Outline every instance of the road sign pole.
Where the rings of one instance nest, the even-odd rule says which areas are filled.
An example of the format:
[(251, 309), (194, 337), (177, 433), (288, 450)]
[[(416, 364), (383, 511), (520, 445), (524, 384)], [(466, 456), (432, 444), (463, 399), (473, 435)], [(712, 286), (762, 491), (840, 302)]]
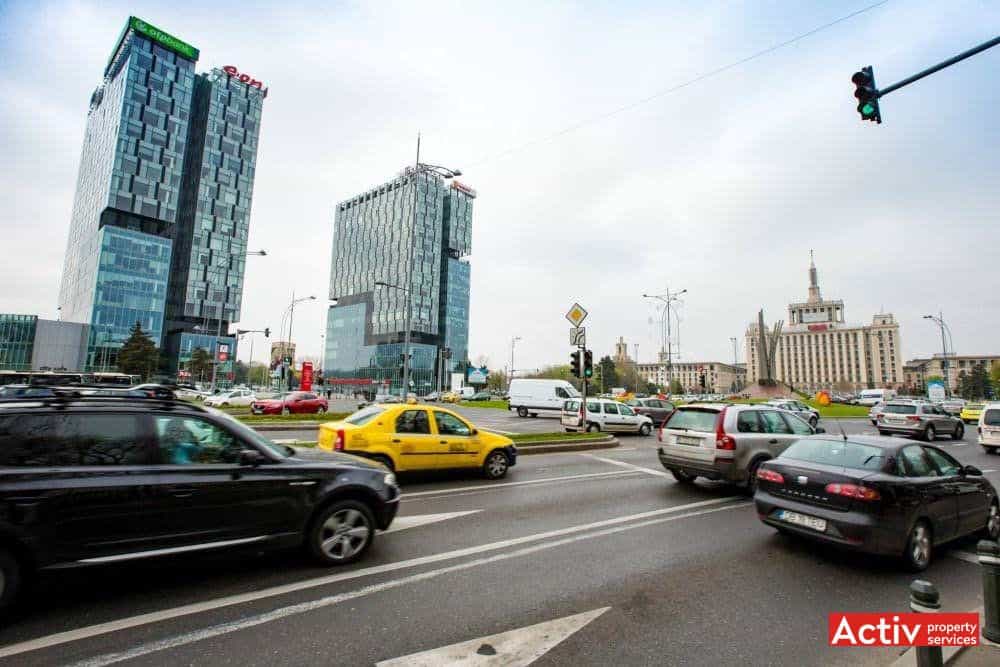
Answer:
[(583, 422), (582, 426), (586, 432), (587, 427), (587, 404), (588, 384), (587, 379), (584, 373), (584, 366), (583, 359), (585, 355), (585, 347), (580, 345), (579, 350), (581, 359), (580, 370), (582, 382), (581, 384), (583, 418)]

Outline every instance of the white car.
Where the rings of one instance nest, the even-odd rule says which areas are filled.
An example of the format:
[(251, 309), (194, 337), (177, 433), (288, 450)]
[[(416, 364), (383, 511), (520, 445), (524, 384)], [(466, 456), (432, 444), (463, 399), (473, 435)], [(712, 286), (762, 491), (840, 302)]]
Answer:
[(652, 432), (653, 424), (651, 417), (638, 414), (629, 406), (614, 400), (595, 398), (587, 398), (586, 420), (583, 419), (582, 399), (570, 399), (565, 401), (562, 412), (561, 423), (567, 432), (583, 431), (630, 432), (646, 436)]
[(816, 427), (820, 419), (820, 415), (819, 411), (795, 399), (775, 399), (767, 401), (767, 404), (792, 412), (809, 423), (812, 427)]
[(204, 404), (211, 407), (248, 406), (257, 399), (255, 394), (249, 390), (245, 389), (239, 389), (210, 396), (204, 399)]
[(1000, 452), (1000, 403), (995, 402), (986, 404), (980, 414), (978, 425), (978, 442), (988, 454), (995, 454)]
[(878, 417), (883, 413), (883, 409), (885, 404), (882, 402), (878, 402), (871, 406), (868, 416), (873, 426), (874, 425), (877, 425)]

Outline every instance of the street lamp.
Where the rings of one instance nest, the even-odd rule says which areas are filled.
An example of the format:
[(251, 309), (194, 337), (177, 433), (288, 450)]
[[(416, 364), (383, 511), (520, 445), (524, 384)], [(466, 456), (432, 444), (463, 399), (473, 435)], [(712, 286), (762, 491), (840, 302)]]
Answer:
[(511, 383), (512, 383), (515, 366), (514, 365), (514, 351), (516, 342), (521, 341), (522, 337), (518, 336), (514, 336), (511, 341), (511, 357), (510, 374), (508, 378), (508, 392), (510, 391)]
[(942, 342), (942, 352), (943, 356), (942, 365), (946, 396), (950, 393), (950, 386), (951, 382), (949, 372), (949, 367), (947, 345), (947, 339), (952, 339), (950, 329), (943, 319), (943, 313), (939, 311), (939, 315), (924, 315), (922, 319), (927, 319), (936, 323), (940, 327)]
[[(220, 303), (217, 324), (217, 329), (213, 354), (213, 368), (211, 384), (211, 390), (214, 395), (216, 389), (218, 365), (219, 365), (218, 353), (219, 339), (221, 336), (221, 329), (222, 321), (225, 311), (225, 297), (221, 305)], [(267, 256), (267, 252), (263, 249), (255, 251), (246, 251), (245, 256)], [(207, 324), (207, 316), (206, 318), (206, 326)]]
[(665, 294), (643, 294), (643, 298), (653, 299), (657, 300), (664, 304), (664, 319), (661, 319), (661, 336), (664, 336), (664, 329), (663, 324), (665, 319), (665, 335), (663, 339), (663, 346), (667, 354), (667, 390), (669, 394), (672, 390), (672, 354), (670, 309), (672, 303), (680, 300), (680, 296), (688, 292), (687, 288), (673, 293), (668, 288)]
[[(421, 173), (432, 174), (445, 179), (449, 179), (462, 175), (460, 170), (420, 162), (420, 147), (421, 139), (418, 132), (416, 154), (416, 158), (413, 169), (409, 172), (411, 177), (413, 199), (412, 212), (412, 219), (409, 232), (407, 270), (405, 294), (406, 314), (405, 322), (404, 341), (403, 396), (409, 393), (410, 348), (412, 321), (412, 290), (413, 260), (417, 214), (417, 175)], [(390, 286), (383, 282), (382, 286)]]
[[(293, 297), (291, 303), (286, 308), (282, 318), (282, 333), (284, 328), (284, 322), (287, 316), (288, 322), (288, 334), (286, 344), (289, 351), (292, 347), (292, 335), (295, 306), (300, 303), (308, 301), (313, 301), (317, 298), (315, 295), (299, 298), (295, 298), (293, 290)], [(288, 374), (288, 389), (291, 390), (292, 386), (292, 369), (290, 368)], [(292, 358), (292, 365), (294, 368), (294, 355)]]

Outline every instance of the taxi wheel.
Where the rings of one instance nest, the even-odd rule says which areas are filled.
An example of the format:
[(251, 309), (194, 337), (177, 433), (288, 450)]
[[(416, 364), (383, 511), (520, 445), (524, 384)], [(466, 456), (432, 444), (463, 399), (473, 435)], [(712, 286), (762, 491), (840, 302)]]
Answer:
[(503, 478), (507, 473), (509, 463), (506, 454), (500, 450), (495, 450), (487, 456), (483, 465), (483, 471), (486, 478), (493, 480)]
[(963, 439), (964, 435), (964, 425), (960, 423), (956, 427), (952, 436), (952, 439), (959, 440)]
[(282, 409), (281, 414), (285, 415), (289, 415), (290, 414), (290, 410), (287, 406)]

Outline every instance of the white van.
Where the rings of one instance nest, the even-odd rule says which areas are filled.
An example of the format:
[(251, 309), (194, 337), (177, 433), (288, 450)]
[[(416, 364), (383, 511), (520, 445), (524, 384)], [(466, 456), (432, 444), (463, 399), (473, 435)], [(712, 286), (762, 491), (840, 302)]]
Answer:
[(859, 405), (871, 407), (878, 403), (884, 403), (897, 397), (897, 391), (892, 389), (866, 389), (860, 393), (858, 401)]
[(994, 454), (1000, 451), (1000, 402), (986, 403), (981, 412), (978, 423), (978, 442), (988, 454)]
[(563, 404), (567, 399), (580, 397), (580, 394), (572, 384), (565, 380), (549, 379), (513, 379), (510, 386), (508, 404), (508, 410), (515, 410), (519, 417), (535, 416), (542, 414), (561, 416)]

